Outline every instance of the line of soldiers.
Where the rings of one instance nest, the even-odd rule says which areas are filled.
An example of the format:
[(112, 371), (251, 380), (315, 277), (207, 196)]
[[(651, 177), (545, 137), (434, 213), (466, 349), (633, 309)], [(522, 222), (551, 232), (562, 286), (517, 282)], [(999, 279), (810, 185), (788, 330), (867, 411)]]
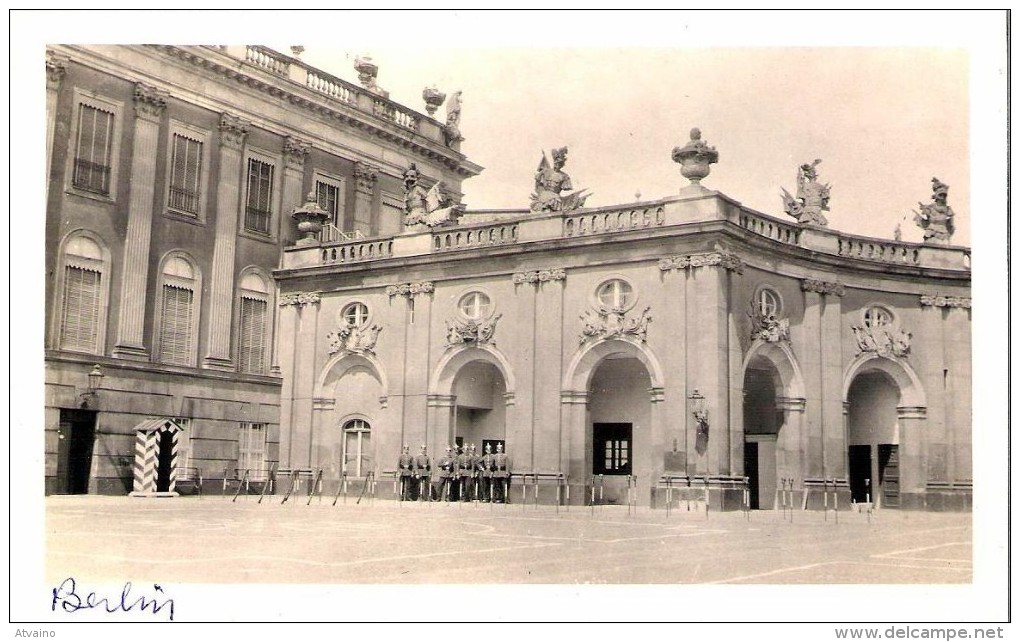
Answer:
[(502, 444), (496, 443), (496, 453), (492, 452), (491, 444), (486, 444), (484, 454), (478, 457), (474, 444), (457, 449), (448, 445), (445, 455), (434, 462), (428, 455), (426, 446), (422, 445), (417, 456), (410, 455), (408, 446), (404, 445), (398, 461), (398, 470), (401, 501), (477, 501), (509, 503), (511, 476), (511, 461)]

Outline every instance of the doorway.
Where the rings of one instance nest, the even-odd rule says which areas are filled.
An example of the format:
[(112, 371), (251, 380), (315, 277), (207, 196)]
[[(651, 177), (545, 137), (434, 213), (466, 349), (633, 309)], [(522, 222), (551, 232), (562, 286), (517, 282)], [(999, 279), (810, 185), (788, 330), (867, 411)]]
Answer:
[(760, 509), (759, 497), (760, 489), (758, 463), (758, 442), (745, 442), (744, 447), (744, 473), (749, 482), (749, 495), (750, 509)]
[(156, 473), (156, 492), (168, 492), (170, 488), (171, 473), (174, 463), (174, 434), (169, 430), (163, 430), (158, 435), (158, 457)]
[(849, 481), (852, 501), (858, 503), (868, 503), (873, 499), (872, 487), (872, 472), (871, 447), (867, 445), (850, 445), (848, 451)]
[(632, 454), (631, 450), (633, 423), (593, 423), (593, 475), (632, 475)]
[(60, 410), (57, 482), (57, 492), (61, 494), (87, 494), (92, 462), (93, 449), (95, 438), (96, 412), (88, 410)]

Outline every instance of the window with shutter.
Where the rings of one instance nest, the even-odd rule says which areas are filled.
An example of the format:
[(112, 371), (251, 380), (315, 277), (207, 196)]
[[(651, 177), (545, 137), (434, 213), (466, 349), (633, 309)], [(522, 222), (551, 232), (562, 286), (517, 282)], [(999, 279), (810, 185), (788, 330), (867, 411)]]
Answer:
[(173, 149), (171, 174), (168, 201), (168, 205), (171, 209), (191, 214), (197, 214), (199, 210), (200, 182), (202, 157), (202, 142), (187, 137), (180, 134), (173, 134)]
[(101, 272), (72, 265), (65, 266), (63, 304), (61, 314), (60, 345), (62, 349), (92, 353), (98, 352), (98, 331), (100, 316)]
[(160, 361), (167, 364), (191, 365), (192, 318), (194, 293), (191, 289), (171, 284), (163, 284), (163, 303), (161, 312)]
[(270, 234), (270, 222), (272, 210), (272, 199), (274, 166), (267, 162), (254, 158), (248, 158), (248, 169), (247, 196), (245, 214), (245, 230), (265, 234)]
[(77, 126), (78, 130), (72, 182), (74, 187), (87, 191), (109, 196), (112, 158), (114, 113), (85, 104), (79, 104), (79, 109)]
[(238, 358), (240, 372), (259, 374), (265, 373), (265, 352), (266, 344), (265, 331), (267, 311), (268, 306), (266, 301), (242, 295), (240, 310), (240, 324)]

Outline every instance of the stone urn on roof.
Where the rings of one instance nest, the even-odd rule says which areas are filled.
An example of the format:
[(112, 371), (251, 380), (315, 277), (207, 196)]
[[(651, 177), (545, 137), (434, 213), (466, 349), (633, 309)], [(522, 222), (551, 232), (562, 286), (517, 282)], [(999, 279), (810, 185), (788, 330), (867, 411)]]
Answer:
[(700, 186), (700, 181), (710, 174), (710, 164), (717, 163), (719, 158), (718, 152), (701, 139), (701, 130), (694, 127), (690, 132), (690, 139), (687, 145), (675, 147), (672, 153), (672, 160), (681, 165), (681, 174), (690, 181), (693, 186)]

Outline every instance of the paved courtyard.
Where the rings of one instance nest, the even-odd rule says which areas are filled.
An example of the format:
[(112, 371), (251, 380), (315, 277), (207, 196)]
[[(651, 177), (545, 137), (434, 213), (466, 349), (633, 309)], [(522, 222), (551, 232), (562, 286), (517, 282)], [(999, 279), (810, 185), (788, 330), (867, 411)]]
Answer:
[(576, 507), (470, 504), (403, 504), (388, 500), (339, 501), (295, 498), (282, 505), (279, 498), (229, 497), (210, 496), (150, 499), (94, 496), (46, 498), (47, 579), (56, 582), (69, 576), (98, 581), (155, 581), (189, 583), (576, 584), (827, 584), (968, 583), (972, 581), (971, 515), (884, 511), (871, 514), (848, 511), (822, 513), (769, 511), (713, 513), (640, 509), (630, 515), (626, 506)]

